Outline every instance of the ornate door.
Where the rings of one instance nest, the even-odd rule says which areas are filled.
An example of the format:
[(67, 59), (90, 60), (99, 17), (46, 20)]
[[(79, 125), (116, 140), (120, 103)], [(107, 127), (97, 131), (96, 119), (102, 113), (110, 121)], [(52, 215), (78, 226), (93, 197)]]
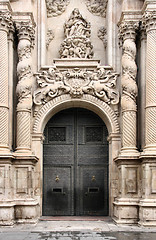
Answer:
[(43, 215), (108, 215), (108, 156), (107, 129), (103, 121), (96, 115), (92, 112), (88, 110), (77, 108), (72, 108), (60, 112), (50, 119), (45, 128), (45, 134), (43, 168)]

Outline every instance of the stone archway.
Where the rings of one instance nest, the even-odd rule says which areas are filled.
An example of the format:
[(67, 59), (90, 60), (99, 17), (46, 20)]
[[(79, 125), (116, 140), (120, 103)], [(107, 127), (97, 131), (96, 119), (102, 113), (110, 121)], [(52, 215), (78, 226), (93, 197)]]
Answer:
[[(42, 204), (42, 194), (43, 170), (43, 153), (42, 148), (43, 132), (46, 125), (50, 118), (60, 111), (65, 109), (72, 108), (84, 108), (90, 110), (99, 116), (103, 120), (106, 125), (108, 130), (109, 136), (108, 141), (109, 139), (109, 186), (111, 181), (111, 186), (109, 190), (109, 215), (112, 216), (113, 214), (113, 203), (115, 195), (115, 191), (117, 180), (117, 173), (115, 164), (112, 160), (118, 155), (120, 148), (120, 140), (119, 125), (117, 117), (115, 113), (108, 104), (93, 96), (85, 94), (81, 99), (72, 99), (70, 95), (66, 94), (68, 95), (63, 95), (56, 98), (50, 101), (41, 107), (36, 116), (34, 120), (33, 128), (32, 141), (32, 148), (34, 152), (38, 157), (40, 159), (37, 167), (37, 171), (40, 172), (40, 182), (39, 189), (40, 187), (39, 193), (40, 191), (39, 197), (40, 207)], [(42, 215), (42, 207), (41, 207), (41, 211), (40, 215)]]

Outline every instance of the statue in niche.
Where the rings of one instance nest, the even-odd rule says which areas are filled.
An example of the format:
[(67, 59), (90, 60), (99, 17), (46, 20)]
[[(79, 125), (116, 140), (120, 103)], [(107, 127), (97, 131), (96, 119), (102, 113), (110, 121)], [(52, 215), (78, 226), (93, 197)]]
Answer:
[(89, 59), (93, 57), (93, 47), (90, 40), (91, 30), (91, 26), (89, 22), (83, 18), (78, 9), (76, 8), (75, 8), (72, 13), (69, 19), (64, 25), (64, 29), (65, 37), (66, 37), (62, 44), (61, 43), (60, 54), (61, 58), (84, 58)]

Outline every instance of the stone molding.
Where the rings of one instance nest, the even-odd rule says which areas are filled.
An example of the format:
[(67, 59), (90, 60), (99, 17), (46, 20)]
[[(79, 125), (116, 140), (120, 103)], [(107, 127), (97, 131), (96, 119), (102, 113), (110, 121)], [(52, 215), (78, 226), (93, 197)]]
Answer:
[(68, 21), (65, 22), (64, 27), (65, 39), (61, 45), (59, 53), (61, 58), (80, 58), (91, 59), (93, 56), (93, 45), (92, 45), (90, 40), (91, 32), (91, 26), (89, 22), (85, 19), (84, 19), (79, 11), (79, 9), (75, 8), (72, 12)]
[(7, 31), (8, 34), (9, 31), (13, 32), (14, 30), (13, 22), (11, 13), (8, 11), (0, 11), (0, 30)]
[[(42, 132), (44, 127), (43, 124), (46, 118), (49, 113), (50, 112), (56, 108), (59, 107), (59, 111), (60, 109), (59, 105), (60, 106), (64, 105), (63, 104), (72, 106), (72, 102), (74, 105), (74, 106), (80, 106), (81, 101), (82, 102), (84, 107), (86, 105), (98, 108), (105, 116), (107, 120), (107, 126), (108, 128), (110, 133), (118, 133), (119, 135), (119, 125), (117, 117), (115, 113), (111, 108), (109, 105), (93, 96), (89, 95), (83, 95), (81, 99), (71, 99), (70, 95), (68, 94), (64, 94), (66, 95), (59, 96), (53, 99), (41, 107), (38, 111), (36, 116), (34, 120), (33, 129), (33, 133), (40, 133)], [(108, 126), (109, 124), (110, 126), (109, 128)], [(91, 111), (91, 108), (87, 108), (90, 109)]]
[(108, 0), (85, 0), (86, 5), (89, 11), (93, 14), (98, 16), (106, 18), (104, 17), (106, 17), (106, 13)]
[(47, 14), (48, 17), (55, 17), (61, 15), (66, 9), (66, 8), (70, 2), (70, 0), (46, 0)]
[[(57, 68), (52, 68), (52, 67), (45, 70), (43, 68), (39, 73), (35, 73), (38, 86), (37, 90), (33, 93), (34, 99), (34, 104), (39, 105), (44, 104), (57, 96), (65, 94), (69, 94), (71, 98), (80, 98), (86, 94), (92, 95), (100, 99), (108, 104), (118, 104), (119, 100), (119, 93), (116, 87), (116, 82), (118, 75), (111, 70), (104, 67), (100, 67), (96, 69), (92, 70), (88, 70), (87, 68), (73, 68), (64, 70), (60, 70)], [(85, 61), (84, 64), (85, 66)]]

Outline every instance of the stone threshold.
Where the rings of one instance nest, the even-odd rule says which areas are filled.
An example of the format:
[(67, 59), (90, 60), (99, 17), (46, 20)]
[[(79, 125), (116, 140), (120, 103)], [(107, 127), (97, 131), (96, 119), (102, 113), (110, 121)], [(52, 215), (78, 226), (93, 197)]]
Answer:
[(43, 216), (38, 220), (43, 221), (102, 221), (109, 222), (113, 220), (110, 217), (106, 216)]

